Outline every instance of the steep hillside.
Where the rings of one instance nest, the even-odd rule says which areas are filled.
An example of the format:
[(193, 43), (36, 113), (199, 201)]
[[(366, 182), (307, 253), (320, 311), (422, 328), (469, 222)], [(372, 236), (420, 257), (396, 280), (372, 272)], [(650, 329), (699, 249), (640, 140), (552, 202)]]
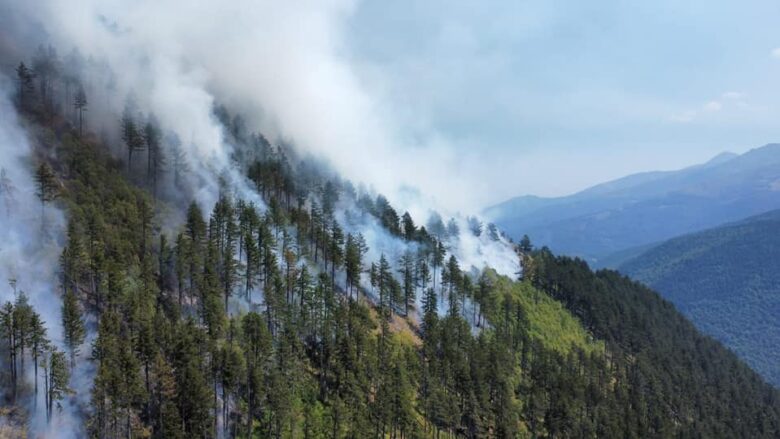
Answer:
[(560, 301), (581, 320), (585, 327), (597, 337), (604, 340), (609, 352), (628, 361), (615, 364), (636, 387), (632, 391), (633, 403), (650, 408), (649, 417), (631, 420), (654, 430), (659, 437), (677, 436), (668, 428), (676, 424), (682, 437), (751, 437), (764, 434), (777, 434), (776, 418), (779, 409), (776, 391), (720, 343), (702, 334), (667, 301), (648, 288), (610, 269), (592, 272), (584, 261), (567, 257), (556, 257), (544, 248), (534, 254), (527, 274), (536, 286)]
[[(26, 407), (36, 420), (44, 406), (58, 437), (442, 437), (628, 437), (667, 436), (775, 437), (780, 431), (780, 409), (776, 392), (717, 343), (703, 337), (669, 305), (635, 284), (600, 274), (542, 252), (533, 256), (524, 281), (514, 281), (491, 270), (461, 265), (456, 253), (468, 243), (484, 250), (508, 244), (493, 237), (454, 229), (439, 237), (416, 224), (409, 214), (399, 215), (385, 197), (357, 190), (328, 170), (297, 158), (289, 146), (271, 144), (259, 133), (244, 136), (224, 107), (214, 111), (232, 145), (235, 167), (222, 172), (213, 202), (177, 182), (175, 166), (156, 180), (152, 157), (146, 170), (111, 153), (119, 147), (90, 133), (82, 134), (63, 117), (39, 107), (21, 112), (35, 153), (28, 158), (37, 174), (45, 209), (63, 208), (66, 224), (48, 223), (46, 232), (62, 238), (57, 281), (46, 297), (62, 302), (62, 319), (45, 318), (44, 331), (35, 330), (41, 344), (32, 352), (13, 340), (42, 309), (31, 306), (21, 296), (4, 306), (2, 361), (22, 369), (40, 352), (47, 368), (46, 402), (26, 373), (3, 375), (5, 404)], [(172, 151), (167, 139), (157, 145), (154, 125), (145, 135), (146, 152)], [(130, 124), (122, 123), (124, 142), (138, 141)], [(65, 338), (48, 340), (45, 329), (61, 327)], [(33, 435), (42, 430), (32, 421)]]
[(780, 144), (770, 144), (750, 151), (742, 155), (722, 154), (703, 164), (677, 171), (642, 173), (599, 185), (567, 197), (547, 199), (520, 197), (487, 209), (486, 214), (515, 239), (527, 233), (533, 241), (559, 252), (583, 257), (593, 263), (615, 253), (642, 246), (771, 210), (780, 206)]
[(771, 382), (780, 387), (780, 315), (780, 266), (777, 261), (780, 254), (780, 211), (772, 211), (731, 224), (672, 239), (654, 247), (618, 267), (620, 271), (654, 288), (672, 302), (704, 332), (723, 342)]
[[(609, 272), (592, 273), (584, 263), (515, 246), (476, 217), (453, 214), (445, 221), (431, 205), (403, 212), (386, 196), (349, 179), (281, 137), (269, 138), (201, 87), (193, 86), (194, 77), (174, 75), (161, 82), (122, 82), (124, 72), (74, 51), (62, 59), (53, 47), (40, 46), (27, 65), (14, 59), (14, 90), (0, 96), (0, 197), (4, 208), (0, 219), (0, 273), (9, 283), (0, 293), (0, 399), (0, 425), (30, 437), (77, 438), (350, 438), (771, 437), (780, 435), (780, 399), (776, 392), (717, 342), (702, 336), (669, 304), (647, 289)], [(117, 39), (130, 30), (103, 22)], [(179, 105), (159, 105), (169, 90)], [(155, 61), (142, 56), (141, 68)]]

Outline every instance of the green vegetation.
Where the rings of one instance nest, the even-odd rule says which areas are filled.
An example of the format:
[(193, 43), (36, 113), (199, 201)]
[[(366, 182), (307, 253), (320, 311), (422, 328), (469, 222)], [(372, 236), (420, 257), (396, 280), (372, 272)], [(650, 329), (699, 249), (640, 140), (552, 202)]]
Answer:
[[(68, 216), (67, 235), (60, 261), (64, 339), (74, 364), (88, 360), (96, 371), (90, 388), (70, 389), (67, 354), (47, 347), (44, 325), (25, 301), (6, 304), (2, 313), (2, 360), (10, 366), (3, 382), (9, 404), (16, 403), (26, 359), (43, 358), (47, 412), (74, 391), (90, 394), (90, 405), (82, 411), (86, 435), (97, 438), (141, 437), (164, 438), (235, 437), (239, 438), (644, 437), (776, 437), (780, 431), (778, 393), (716, 342), (700, 335), (672, 306), (647, 289), (611, 272), (592, 273), (583, 262), (534, 251), (528, 239), (521, 247), (524, 281), (514, 281), (488, 270), (478, 274), (463, 268), (445, 245), (460, 234), (456, 222), (435, 217), (426, 227), (416, 225), (409, 214), (400, 215), (383, 196), (361, 191), (318, 166), (291, 159), (292, 150), (271, 144), (260, 134), (247, 135), (223, 107), (214, 110), (236, 148), (235, 157), (263, 203), (251, 204), (222, 179), (214, 206), (157, 194), (157, 173), (165, 169), (152, 156), (164, 127), (140, 130), (142, 116), (126, 110), (119, 129), (124, 145), (109, 145), (59, 119), (51, 92), (37, 101), (33, 91), (25, 89), (19, 108), (36, 130), (36, 148), (49, 150), (38, 159)], [(404, 250), (397, 261), (385, 253), (370, 261), (365, 238), (349, 228), (350, 217), (374, 220)], [(186, 171), (180, 151), (173, 154), (175, 185)], [(133, 155), (147, 153), (146, 173), (133, 166)], [(112, 149), (128, 159), (124, 163), (111, 155)], [(483, 232), (472, 220), (471, 233)], [(81, 345), (92, 339), (90, 351)]]
[(670, 436), (675, 429), (684, 436), (719, 437), (753, 437), (777, 435), (780, 410), (776, 390), (767, 384), (732, 353), (714, 340), (699, 333), (671, 304), (649, 289), (613, 271), (603, 270), (593, 273), (582, 260), (556, 256), (543, 249), (534, 256), (533, 282), (571, 310), (596, 337), (605, 341), (609, 353), (619, 359), (615, 365), (628, 378), (632, 405), (648, 408), (643, 416), (630, 420), (661, 436)]
[(568, 354), (573, 347), (589, 353), (604, 351), (603, 343), (596, 343), (591, 335), (587, 333), (578, 320), (559, 302), (553, 299), (547, 294), (533, 287), (530, 282), (515, 282), (504, 276), (499, 276), (492, 270), (485, 273), (486, 278), (493, 284), (494, 294), (489, 295), (484, 305), (488, 320), (494, 321), (499, 317), (495, 314), (503, 309), (520, 307), (524, 310), (528, 325), (528, 335), (539, 341), (547, 348), (564, 355)]
[(620, 271), (654, 288), (672, 302), (703, 331), (724, 343), (775, 386), (780, 385), (780, 325), (777, 316), (780, 311), (780, 274), (776, 262), (777, 250), (780, 246), (780, 211), (773, 211), (732, 224), (673, 239), (656, 246), (623, 264)]

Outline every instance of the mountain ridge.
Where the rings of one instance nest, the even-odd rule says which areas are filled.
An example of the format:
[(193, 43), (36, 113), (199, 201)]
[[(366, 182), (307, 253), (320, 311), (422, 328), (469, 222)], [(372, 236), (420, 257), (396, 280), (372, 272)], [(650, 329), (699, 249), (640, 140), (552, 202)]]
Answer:
[(585, 195), (595, 194), (601, 192), (610, 192), (610, 187), (619, 186), (625, 188), (626, 183), (636, 180), (642, 180), (634, 184), (641, 184), (674, 173), (687, 170), (716, 165), (723, 163), (739, 156), (740, 155), (726, 150), (714, 156), (706, 162), (689, 166), (675, 170), (663, 171), (644, 171), (631, 174), (591, 186), (570, 194), (556, 197), (546, 197), (529, 194), (519, 195), (481, 209), (485, 213), (494, 215), (496, 210), (500, 209), (501, 205), (520, 203), (530, 204), (535, 203), (539, 204)]
[(657, 242), (679, 235), (707, 228), (780, 207), (780, 144), (772, 143), (748, 151), (740, 155), (721, 153), (704, 163), (673, 171), (653, 171), (631, 175), (591, 187), (566, 197), (550, 198), (515, 198), (487, 209), (484, 213), (516, 240), (526, 233), (539, 245), (546, 245), (559, 252), (584, 257), (592, 263), (613, 253)]

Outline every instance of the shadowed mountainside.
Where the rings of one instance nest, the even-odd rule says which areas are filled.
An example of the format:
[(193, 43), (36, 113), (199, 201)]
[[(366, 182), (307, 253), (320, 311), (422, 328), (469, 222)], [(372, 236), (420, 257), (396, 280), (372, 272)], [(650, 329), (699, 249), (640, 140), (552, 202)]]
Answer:
[(548, 246), (557, 252), (580, 256), (597, 265), (607, 256), (681, 235), (701, 230), (771, 210), (780, 206), (780, 144), (769, 144), (740, 155), (724, 153), (703, 164), (676, 171), (651, 172), (632, 175), (592, 187), (570, 196), (556, 198), (518, 197), (487, 209), (486, 215), (511, 236), (516, 239), (527, 233), (536, 244)]
[(702, 330), (726, 344), (768, 380), (776, 385), (780, 385), (780, 328), (780, 272), (777, 258), (780, 247), (780, 211), (773, 211), (734, 223), (672, 239), (651, 248), (622, 264), (620, 271), (654, 288), (671, 301)]

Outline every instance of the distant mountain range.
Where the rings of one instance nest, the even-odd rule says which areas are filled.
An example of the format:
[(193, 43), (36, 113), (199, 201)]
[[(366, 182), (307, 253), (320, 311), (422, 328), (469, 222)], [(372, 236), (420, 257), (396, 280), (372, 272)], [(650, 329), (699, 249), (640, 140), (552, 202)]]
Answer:
[(780, 386), (780, 258), (780, 209), (737, 222), (672, 239), (644, 251), (620, 265), (619, 271), (652, 287), (671, 301), (702, 330), (723, 342), (775, 386)]
[(724, 153), (705, 163), (680, 170), (651, 172), (636, 174), (595, 186), (570, 196), (551, 198), (520, 196), (486, 209), (485, 215), (516, 240), (526, 233), (535, 244), (547, 246), (557, 252), (582, 257), (594, 265), (616, 264), (635, 255), (648, 246), (673, 237), (706, 229), (775, 209), (780, 207), (780, 144), (769, 144), (742, 154)]

